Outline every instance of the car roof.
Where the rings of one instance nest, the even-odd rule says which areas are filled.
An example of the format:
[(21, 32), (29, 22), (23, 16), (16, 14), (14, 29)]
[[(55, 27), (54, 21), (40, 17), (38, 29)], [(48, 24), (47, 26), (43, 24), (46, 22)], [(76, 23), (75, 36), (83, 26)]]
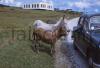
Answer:
[(81, 17), (85, 17), (89, 18), (93, 16), (100, 16), (100, 13), (97, 13), (93, 14), (82, 14)]

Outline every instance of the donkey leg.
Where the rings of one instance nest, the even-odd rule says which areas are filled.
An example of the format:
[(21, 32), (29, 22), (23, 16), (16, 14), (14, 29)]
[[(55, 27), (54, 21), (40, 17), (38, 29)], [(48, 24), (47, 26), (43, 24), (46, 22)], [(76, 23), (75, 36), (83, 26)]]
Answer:
[(33, 31), (32, 39), (33, 37), (32, 45), (33, 43), (32, 47), (35, 53), (36, 51), (36, 33), (35, 35)]
[(51, 45), (51, 54), (54, 55), (55, 51), (54, 47), (55, 46)]
[(36, 43), (34, 39), (32, 43), (32, 48), (35, 53), (36, 51)]
[(38, 44), (36, 39), (34, 39), (33, 42), (33, 46), (34, 52), (37, 52), (38, 50), (37, 45), (38, 47), (37, 43)]
[(39, 42), (38, 37), (36, 34), (33, 34), (33, 38), (34, 44), (33, 42), (34, 46), (34, 51), (37, 53), (39, 53), (39, 45), (38, 40)]
[(53, 53), (53, 48), (51, 44), (51, 56)]
[(36, 52), (39, 53), (39, 49), (40, 45), (38, 41), (36, 47)]

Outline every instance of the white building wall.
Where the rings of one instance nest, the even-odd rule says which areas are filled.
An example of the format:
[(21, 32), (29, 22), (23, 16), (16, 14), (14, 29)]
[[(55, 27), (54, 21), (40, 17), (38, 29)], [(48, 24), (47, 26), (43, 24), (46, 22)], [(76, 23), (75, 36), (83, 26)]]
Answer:
[(53, 4), (45, 3), (40, 2), (40, 3), (27, 4), (24, 4), (22, 8), (25, 9), (39, 9), (50, 10), (54, 10)]

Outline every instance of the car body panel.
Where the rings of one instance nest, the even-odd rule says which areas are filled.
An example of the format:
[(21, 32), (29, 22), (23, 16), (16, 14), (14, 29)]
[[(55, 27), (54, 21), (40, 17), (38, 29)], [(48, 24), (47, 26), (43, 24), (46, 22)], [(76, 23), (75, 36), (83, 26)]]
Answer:
[[(99, 65), (100, 63), (100, 29), (92, 30), (90, 30), (90, 24), (91, 26), (90, 19), (91, 17), (96, 16), (100, 16), (100, 14), (95, 14), (91, 15), (82, 15), (80, 18), (78, 23), (76, 27), (73, 28), (72, 37), (77, 48), (81, 51), (83, 55), (91, 57), (90, 56), (91, 56), (94, 62), (92, 62), (96, 65)], [(94, 27), (99, 28), (100, 26), (100, 24), (95, 24), (95, 23), (91, 25)], [(89, 52), (89, 55), (88, 54)]]

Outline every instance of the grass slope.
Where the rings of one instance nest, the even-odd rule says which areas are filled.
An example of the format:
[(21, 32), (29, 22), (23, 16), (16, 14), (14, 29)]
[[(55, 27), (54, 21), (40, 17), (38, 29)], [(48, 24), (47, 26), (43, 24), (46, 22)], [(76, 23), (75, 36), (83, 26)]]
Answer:
[(39, 19), (43, 20), (44, 21), (59, 19), (59, 17), (63, 16), (65, 14), (58, 12), (47, 11), (39, 10), (25, 10), (12, 8), (4, 7), (5, 8), (0, 8), (0, 10), (1, 10), (6, 12), (0, 12), (0, 68), (53, 68), (53, 60), (54, 60), (50, 55), (50, 47), (47, 45), (43, 46), (45, 47), (42, 47), (42, 51), (38, 54), (37, 54), (33, 51), (31, 47), (32, 43), (32, 42), (27, 39), (29, 38), (27, 38), (24, 40), (19, 40), (17, 39), (17, 35), (19, 31), (16, 32), (15, 36), (16, 36), (14, 40), (12, 38), (12, 32), (11, 28), (13, 27), (20, 28), (22, 31), (24, 28), (25, 34), (26, 36), (24, 37), (28, 37), (28, 32), (27, 32), (29, 28), (28, 27), (32, 25), (34, 21), (34, 20)]
[[(65, 13), (53, 11), (34, 10), (26, 10), (18, 9), (17, 7), (17, 9), (13, 7), (14, 8), (4, 7), (0, 7), (0, 68), (53, 68), (53, 64), (54, 60), (50, 55), (50, 46), (46, 44), (42, 44), (41, 48), (42, 48), (40, 53), (38, 54), (37, 54), (32, 50), (31, 46), (33, 45), (31, 41), (29, 39), (28, 41), (29, 36), (28, 34), (29, 26), (33, 26), (31, 25), (33, 24), (35, 20), (39, 19), (44, 21), (47, 22), (49, 20), (57, 20), (62, 16), (65, 14)], [(23, 40), (17, 40), (19, 39), (19, 34), (21, 30), (23, 33), (23, 29), (25, 34), (25, 39)], [(13, 31), (12, 33), (12, 27), (15, 27), (16, 32), (14, 33), (15, 37), (16, 38), (12, 39), (13, 34), (12, 36)], [(20, 37), (21, 39), (22, 37), (22, 36)]]

